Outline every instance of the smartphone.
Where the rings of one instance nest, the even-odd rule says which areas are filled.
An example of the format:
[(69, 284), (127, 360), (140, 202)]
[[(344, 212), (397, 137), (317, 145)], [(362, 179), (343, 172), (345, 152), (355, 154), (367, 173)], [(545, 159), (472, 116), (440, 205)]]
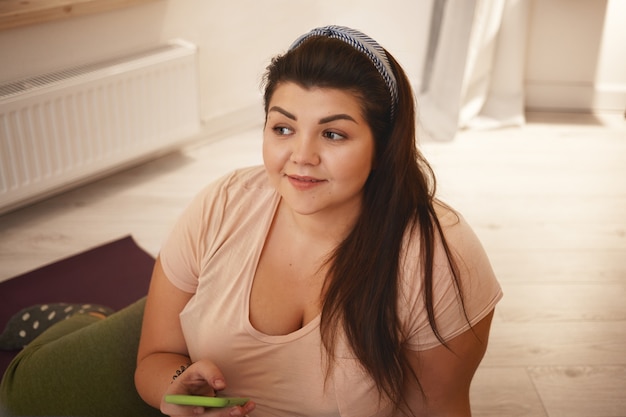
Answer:
[(233, 397), (213, 397), (189, 395), (165, 395), (165, 402), (180, 405), (185, 405), (220, 408), (232, 406), (243, 405), (249, 401), (249, 398)]

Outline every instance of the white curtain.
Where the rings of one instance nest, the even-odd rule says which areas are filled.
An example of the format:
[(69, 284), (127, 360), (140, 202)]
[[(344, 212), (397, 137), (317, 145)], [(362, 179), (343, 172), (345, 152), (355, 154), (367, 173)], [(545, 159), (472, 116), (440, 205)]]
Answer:
[(460, 128), (491, 128), (524, 124), (524, 98), (523, 87), (529, 0), (433, 0), (431, 27), (421, 86), (418, 97), (419, 115), (422, 129), (434, 140), (452, 140)]

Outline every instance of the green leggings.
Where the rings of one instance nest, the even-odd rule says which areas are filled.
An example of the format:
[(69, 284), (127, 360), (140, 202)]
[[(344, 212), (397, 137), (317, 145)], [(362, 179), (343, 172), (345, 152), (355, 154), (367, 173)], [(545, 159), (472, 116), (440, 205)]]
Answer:
[(4, 374), (0, 390), (0, 416), (3, 412), (13, 416), (75, 416), (86, 417), (163, 416), (159, 411), (147, 405), (137, 394), (134, 384), (134, 372), (145, 298), (103, 320), (89, 315), (75, 315), (54, 325), (24, 348), (12, 362)]

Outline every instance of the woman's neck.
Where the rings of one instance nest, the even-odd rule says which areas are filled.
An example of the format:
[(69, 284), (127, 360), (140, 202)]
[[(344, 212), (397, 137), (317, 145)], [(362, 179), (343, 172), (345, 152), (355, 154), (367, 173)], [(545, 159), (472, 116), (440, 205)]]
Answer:
[(355, 210), (347, 214), (345, 209), (340, 213), (328, 210), (312, 214), (302, 214), (295, 211), (282, 200), (279, 207), (279, 212), (283, 219), (292, 230), (295, 238), (301, 239), (328, 245), (335, 247), (345, 239), (352, 229), (359, 213)]

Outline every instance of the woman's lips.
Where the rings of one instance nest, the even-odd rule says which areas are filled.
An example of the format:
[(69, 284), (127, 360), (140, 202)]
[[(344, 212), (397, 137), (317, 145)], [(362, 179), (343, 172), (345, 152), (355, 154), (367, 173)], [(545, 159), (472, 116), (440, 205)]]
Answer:
[(321, 180), (313, 177), (308, 176), (286, 175), (288, 180), (292, 186), (299, 190), (309, 190), (318, 186), (326, 182), (325, 180)]

